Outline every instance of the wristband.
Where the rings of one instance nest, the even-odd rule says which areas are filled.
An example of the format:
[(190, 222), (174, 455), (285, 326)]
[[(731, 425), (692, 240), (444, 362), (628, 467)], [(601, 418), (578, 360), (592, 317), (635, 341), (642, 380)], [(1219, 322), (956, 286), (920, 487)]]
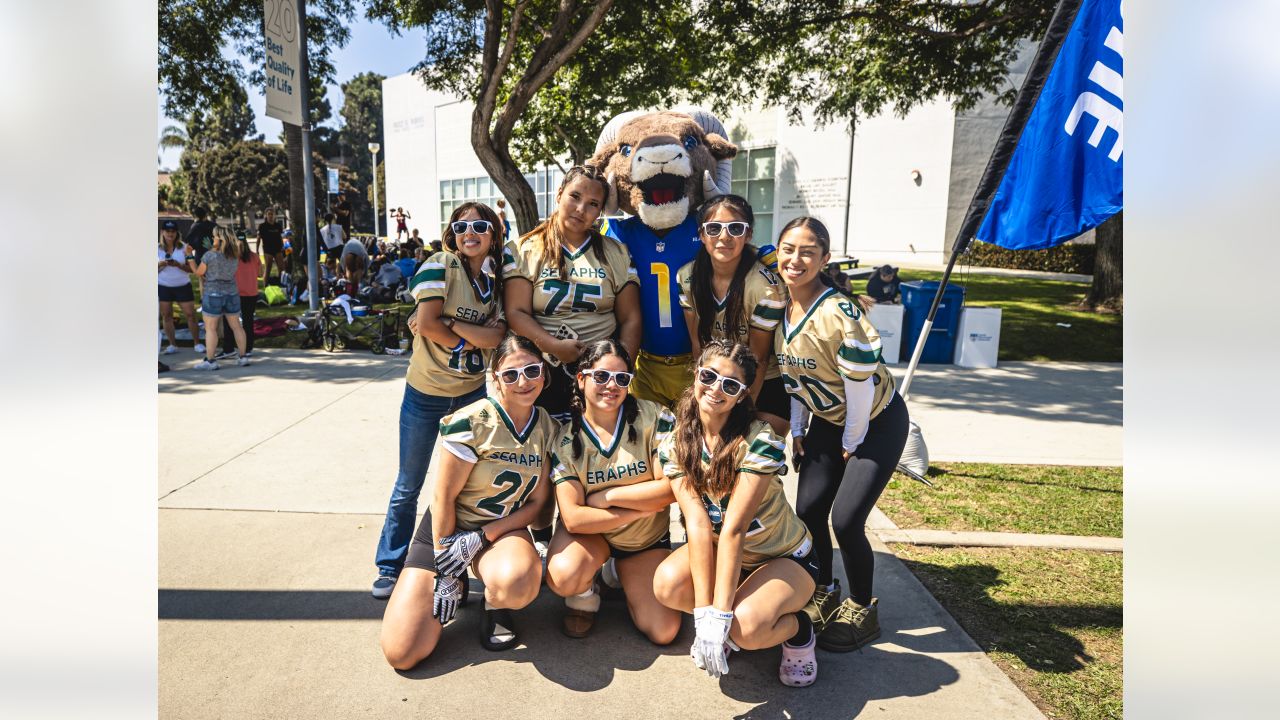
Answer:
[(457, 353), (461, 351), (465, 346), (467, 341), (463, 338), (460, 338), (457, 344), (452, 348), (451, 347), (451, 352)]

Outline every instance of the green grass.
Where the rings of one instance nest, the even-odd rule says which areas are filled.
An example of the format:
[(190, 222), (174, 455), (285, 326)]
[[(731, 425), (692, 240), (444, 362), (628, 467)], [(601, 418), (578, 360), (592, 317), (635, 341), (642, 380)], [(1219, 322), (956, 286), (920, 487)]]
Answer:
[(1025, 548), (934, 548), (894, 544), (893, 550), (989, 656), (1049, 718), (1069, 720), (1101, 720), (1123, 717), (1123, 557), (1117, 554)]
[[(998, 307), (1003, 310), (998, 360), (1004, 361), (1065, 361), (1122, 362), (1122, 314), (1081, 311), (1074, 306), (1088, 293), (1090, 284), (995, 275), (967, 274), (957, 269), (950, 282), (966, 287), (966, 306)], [(903, 280), (941, 280), (942, 272), (911, 269), (902, 269)], [(1070, 324), (1069, 328), (1058, 327), (1057, 323)], [(854, 290), (862, 290), (855, 282)]]
[(899, 527), (947, 530), (965, 530), (1122, 537), (1123, 487), (1123, 469), (1119, 467), (1092, 467), (963, 463), (938, 463), (931, 466), (928, 478), (935, 484), (931, 488), (896, 472), (877, 504)]

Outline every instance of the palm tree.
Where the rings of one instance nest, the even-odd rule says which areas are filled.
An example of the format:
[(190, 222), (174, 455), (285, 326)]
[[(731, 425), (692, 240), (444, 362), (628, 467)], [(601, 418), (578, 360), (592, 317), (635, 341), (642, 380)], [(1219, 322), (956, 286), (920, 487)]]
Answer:
[(168, 149), (177, 148), (182, 149), (186, 147), (189, 142), (188, 134), (184, 128), (174, 125), (170, 125), (163, 129), (158, 143), (161, 148)]

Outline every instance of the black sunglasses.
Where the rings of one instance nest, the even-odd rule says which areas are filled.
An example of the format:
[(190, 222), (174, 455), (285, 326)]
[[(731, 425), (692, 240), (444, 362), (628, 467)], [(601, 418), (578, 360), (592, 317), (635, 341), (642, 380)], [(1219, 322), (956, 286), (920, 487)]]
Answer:
[(530, 380), (538, 379), (542, 374), (543, 366), (543, 362), (536, 362), (520, 368), (514, 368), (501, 371), (497, 373), (498, 376), (504, 384), (512, 385), (517, 383), (521, 375)]
[(742, 382), (734, 378), (722, 375), (711, 369), (703, 367), (699, 367), (697, 371), (697, 379), (703, 385), (710, 388), (715, 386), (718, 382), (723, 393), (730, 397), (735, 397), (741, 393), (745, 386)]
[(450, 226), (455, 235), (462, 235), (470, 228), (471, 232), (478, 235), (487, 233), (491, 230), (492, 225), (489, 221), (481, 219), (468, 221), (464, 220), (453, 221)]
[(741, 221), (727, 222), (729, 223), (715, 222), (707, 222), (702, 225), (703, 232), (710, 237), (718, 237), (724, 229), (730, 237), (743, 237), (751, 227), (749, 223)]

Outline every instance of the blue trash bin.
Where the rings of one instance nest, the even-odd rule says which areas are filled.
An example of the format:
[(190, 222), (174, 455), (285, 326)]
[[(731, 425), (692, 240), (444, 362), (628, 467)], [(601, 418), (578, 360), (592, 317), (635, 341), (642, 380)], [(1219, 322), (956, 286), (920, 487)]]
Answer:
[[(920, 363), (952, 363), (957, 339), (960, 314), (965, 298), (965, 287), (949, 283), (944, 292), (928, 339), (921, 355)], [(913, 281), (900, 284), (904, 309), (902, 340), (900, 357), (909, 360), (922, 330), (931, 305), (940, 285), (938, 281)]]

